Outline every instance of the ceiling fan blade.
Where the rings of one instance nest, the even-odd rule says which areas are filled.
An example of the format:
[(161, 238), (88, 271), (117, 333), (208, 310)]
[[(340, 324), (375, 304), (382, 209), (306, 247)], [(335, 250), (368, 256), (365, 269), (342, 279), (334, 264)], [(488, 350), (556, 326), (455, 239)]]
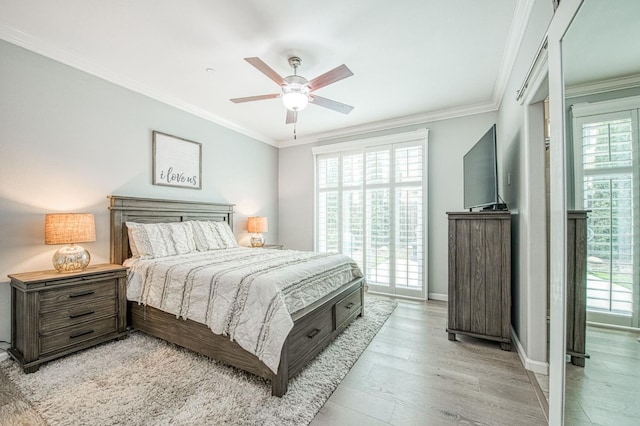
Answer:
[(325, 98), (313, 94), (311, 97), (311, 103), (320, 106), (345, 114), (349, 114), (353, 109), (354, 107), (349, 105)]
[(287, 109), (286, 122), (286, 124), (295, 124), (297, 121), (297, 111), (292, 111)]
[(246, 97), (229, 99), (233, 102), (235, 103), (239, 103), (255, 101), (276, 98), (280, 96), (280, 94), (269, 94), (267, 95), (261, 95)]
[(343, 64), (311, 80), (308, 84), (312, 91), (313, 91), (353, 75), (353, 72), (345, 65)]
[(260, 59), (258, 57), (244, 58), (248, 62), (264, 74), (275, 82), (281, 87), (284, 83), (284, 79), (275, 71)]

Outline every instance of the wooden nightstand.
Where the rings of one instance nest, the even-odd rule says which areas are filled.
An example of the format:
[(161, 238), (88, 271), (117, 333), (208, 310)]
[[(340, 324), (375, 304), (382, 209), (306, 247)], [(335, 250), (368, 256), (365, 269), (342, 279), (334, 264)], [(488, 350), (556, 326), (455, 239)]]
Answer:
[(126, 266), (111, 264), (89, 266), (85, 271), (74, 273), (60, 273), (54, 270), (9, 275), (12, 289), (12, 346), (8, 353), (22, 366), (25, 373), (36, 372), (42, 363), (110, 340), (125, 337), (126, 319)]

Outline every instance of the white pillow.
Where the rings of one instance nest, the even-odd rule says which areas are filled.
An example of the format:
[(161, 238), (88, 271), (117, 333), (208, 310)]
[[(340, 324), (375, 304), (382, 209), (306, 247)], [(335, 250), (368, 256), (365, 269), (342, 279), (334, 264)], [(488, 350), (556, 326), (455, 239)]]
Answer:
[(181, 222), (146, 224), (127, 222), (128, 231), (131, 250), (133, 255), (139, 257), (152, 258), (191, 253), (197, 251), (193, 231), (189, 224)]
[(228, 222), (213, 222), (218, 231), (220, 237), (224, 244), (226, 248), (234, 248), (238, 247), (237, 241), (230, 226), (229, 226)]
[(192, 221), (191, 223), (194, 233), (196, 246), (199, 251), (206, 251), (237, 247), (237, 243), (230, 228), (226, 222), (202, 221)]

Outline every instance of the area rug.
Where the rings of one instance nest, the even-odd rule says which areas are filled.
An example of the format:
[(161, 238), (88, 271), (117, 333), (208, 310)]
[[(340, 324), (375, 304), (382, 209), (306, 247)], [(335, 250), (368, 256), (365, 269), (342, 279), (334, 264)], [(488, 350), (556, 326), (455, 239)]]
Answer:
[(127, 339), (106, 344), (42, 365), (38, 372), (26, 375), (11, 359), (0, 362), (0, 368), (16, 386), (25, 398), (49, 425), (107, 425), (112, 424), (135, 425), (214, 425), (308, 425), (396, 307), (396, 302), (367, 296), (365, 304), (365, 316), (356, 320), (300, 374), (290, 381), (288, 393), (282, 398), (271, 397), (269, 382), (139, 332), (134, 332)]

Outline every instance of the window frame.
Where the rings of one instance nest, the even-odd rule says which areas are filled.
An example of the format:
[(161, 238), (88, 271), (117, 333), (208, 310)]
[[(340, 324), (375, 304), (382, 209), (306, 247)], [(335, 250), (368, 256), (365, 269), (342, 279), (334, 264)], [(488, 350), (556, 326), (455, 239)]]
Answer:
[[(379, 186), (376, 184), (366, 184), (366, 153), (386, 145), (391, 146), (391, 162), (395, 161), (395, 150), (401, 147), (421, 145), (423, 154), (421, 187), (422, 186), (422, 283), (420, 291), (403, 288), (397, 288), (394, 282), (390, 282), (389, 288), (392, 294), (422, 299), (426, 299), (428, 292), (428, 154), (428, 129), (419, 129), (415, 131), (356, 140), (348, 142), (318, 146), (311, 148), (314, 156), (314, 249), (319, 250), (319, 231), (320, 225), (318, 216), (319, 200), (321, 191), (319, 187), (318, 160), (322, 157), (327, 158), (337, 156), (340, 169), (338, 180), (338, 192), (339, 213), (341, 224), (343, 220), (342, 213), (343, 194), (342, 180), (343, 156), (359, 153), (363, 154), (363, 173), (361, 186), (363, 197), (366, 198), (366, 189)], [(390, 174), (390, 183), (383, 185), (393, 192), (390, 197), (390, 202), (395, 203), (395, 194), (396, 188), (416, 185), (395, 182), (396, 176)], [(343, 232), (338, 232), (338, 245), (342, 250), (343, 244)], [(363, 234), (366, 233), (367, 226), (366, 219), (366, 211), (363, 211)], [(374, 285), (370, 285), (372, 291), (385, 290)], [(395, 241), (390, 242), (389, 251), (394, 250)], [(394, 212), (390, 218), (391, 224), (395, 223)], [(390, 172), (394, 172), (396, 163), (393, 163)], [(365, 266), (367, 257), (364, 253), (363, 260)], [(390, 238), (397, 238), (392, 231)], [(366, 250), (366, 244), (363, 240), (363, 244)], [(366, 204), (366, 199), (362, 200)]]
[[(640, 137), (639, 130), (640, 96), (631, 96), (629, 97), (597, 102), (588, 102), (571, 105), (572, 127), (574, 183), (575, 191), (573, 198), (577, 209), (584, 209), (584, 175), (613, 175), (628, 172), (632, 173), (634, 209), (633, 207), (634, 222), (632, 230), (634, 251), (633, 258), (633, 265), (640, 265)], [(582, 124), (591, 121), (609, 121), (622, 118), (630, 118), (632, 125), (632, 154), (632, 161), (630, 166), (625, 166), (595, 169), (585, 173), (583, 169)], [(614, 312), (587, 310), (587, 321), (623, 326), (640, 327), (640, 285), (638, 277), (639, 271), (634, 269), (633, 284), (633, 311), (631, 316)]]

